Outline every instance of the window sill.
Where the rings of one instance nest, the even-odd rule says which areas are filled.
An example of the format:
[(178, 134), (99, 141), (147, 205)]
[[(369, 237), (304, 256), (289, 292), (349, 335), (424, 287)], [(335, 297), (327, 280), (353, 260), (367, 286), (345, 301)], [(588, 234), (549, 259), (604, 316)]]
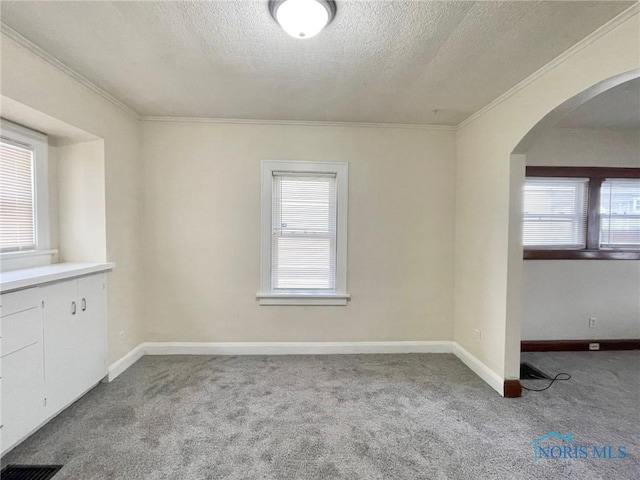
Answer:
[(4, 272), (44, 266), (48, 265), (55, 261), (58, 250), (30, 250), (28, 251), (17, 251), (0, 253), (0, 271)]
[(57, 254), (59, 250), (27, 250), (25, 251), (6, 252), (0, 254), (0, 259), (5, 260), (15, 258), (34, 257), (38, 256), (51, 255)]
[(523, 260), (558, 260), (562, 259), (569, 260), (640, 260), (640, 251), (593, 250), (524, 250)]
[(283, 305), (322, 306), (345, 306), (351, 295), (345, 294), (315, 295), (305, 294), (275, 294), (265, 293), (267, 294), (258, 293), (257, 296), (260, 305), (270, 306)]

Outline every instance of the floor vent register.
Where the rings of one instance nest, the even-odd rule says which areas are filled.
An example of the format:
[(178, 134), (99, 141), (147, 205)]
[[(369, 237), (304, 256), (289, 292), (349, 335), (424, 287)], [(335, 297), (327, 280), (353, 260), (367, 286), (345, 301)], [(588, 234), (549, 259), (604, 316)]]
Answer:
[(528, 363), (521, 363), (520, 370), (520, 379), (525, 380), (537, 380), (544, 379), (551, 380), (551, 377), (545, 373)]
[(62, 467), (62, 465), (56, 465), (36, 466), (26, 465), (22, 466), (16, 465), (8, 465), (0, 471), (0, 478), (3, 480), (51, 480)]

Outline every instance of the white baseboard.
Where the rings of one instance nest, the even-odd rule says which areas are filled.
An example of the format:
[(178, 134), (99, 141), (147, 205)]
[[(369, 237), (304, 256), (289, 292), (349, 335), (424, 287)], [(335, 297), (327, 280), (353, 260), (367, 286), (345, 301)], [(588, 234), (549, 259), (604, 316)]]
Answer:
[(112, 381), (118, 376), (130, 367), (142, 357), (145, 353), (143, 346), (145, 344), (139, 344), (121, 358), (112, 364), (108, 368), (108, 373), (107, 378), (108, 382)]
[(453, 352), (462, 362), (502, 396), (504, 396), (504, 380), (497, 374), (460, 345), (456, 342), (452, 342)]
[(146, 342), (139, 345), (109, 367), (108, 372), (108, 381), (111, 381), (131, 366), (144, 355), (317, 355), (340, 354), (390, 354), (413, 353), (453, 353), (468, 367), (497, 392), (503, 396), (503, 379), (456, 342), (446, 341), (382, 341), (378, 342)]
[(148, 342), (142, 343), (133, 349), (120, 359), (109, 366), (107, 380), (110, 382), (130, 367), (144, 355), (307, 355), (338, 354), (381, 354), (404, 353), (452, 353), (452, 341), (382, 341), (380, 342)]
[(403, 353), (452, 353), (452, 345), (450, 341), (383, 341), (379, 342), (148, 342), (143, 344), (145, 354), (150, 355), (314, 355), (337, 354), (380, 354)]

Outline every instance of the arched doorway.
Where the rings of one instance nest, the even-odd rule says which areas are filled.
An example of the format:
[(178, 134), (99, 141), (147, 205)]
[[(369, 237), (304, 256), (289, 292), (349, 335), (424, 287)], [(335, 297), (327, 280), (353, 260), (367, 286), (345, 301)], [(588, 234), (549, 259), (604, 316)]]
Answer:
[(568, 114), (597, 96), (633, 79), (640, 78), (640, 70), (634, 70), (613, 76), (597, 83), (562, 103), (548, 113), (529, 130), (518, 143), (511, 154), (510, 179), (510, 194), (509, 215), (510, 219), (509, 238), (509, 251), (507, 293), (507, 325), (505, 367), (506, 378), (515, 378), (520, 364), (520, 346), (521, 336), (520, 325), (522, 320), (523, 284), (522, 211), (522, 189), (524, 184), (526, 156), (527, 152), (534, 143)]
[(458, 356), (501, 395), (517, 396), (521, 391), (505, 391), (510, 384), (519, 389), (520, 340), (523, 254), (521, 236), (521, 188), (524, 177), (524, 160), (519, 157), (523, 145), (548, 123), (553, 123), (553, 112), (559, 115), (559, 105), (569, 109), (582, 103), (599, 92), (640, 74), (639, 12), (637, 4), (510, 91), (461, 124), (456, 132), (456, 183), (454, 320), (453, 336)]

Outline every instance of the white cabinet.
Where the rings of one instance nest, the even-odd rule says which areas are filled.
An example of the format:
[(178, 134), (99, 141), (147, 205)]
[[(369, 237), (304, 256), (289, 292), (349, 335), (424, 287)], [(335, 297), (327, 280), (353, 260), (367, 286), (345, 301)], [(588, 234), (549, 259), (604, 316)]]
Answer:
[(2, 376), (0, 382), (2, 396), (1, 412), (2, 424), (1, 450), (3, 454), (98, 383), (107, 373), (106, 352), (106, 274), (100, 273), (82, 277), (70, 279), (1, 295), (0, 348)]
[(47, 410), (52, 413), (58, 412), (67, 406), (101, 380), (106, 373), (105, 277), (103, 273), (41, 287), (44, 304), (45, 377), (47, 397)]
[(38, 288), (25, 290), (2, 295), (1, 339), (2, 385), (2, 450), (9, 448), (42, 423), (44, 411), (44, 372), (43, 349), (43, 326), (41, 305), (38, 299)]

